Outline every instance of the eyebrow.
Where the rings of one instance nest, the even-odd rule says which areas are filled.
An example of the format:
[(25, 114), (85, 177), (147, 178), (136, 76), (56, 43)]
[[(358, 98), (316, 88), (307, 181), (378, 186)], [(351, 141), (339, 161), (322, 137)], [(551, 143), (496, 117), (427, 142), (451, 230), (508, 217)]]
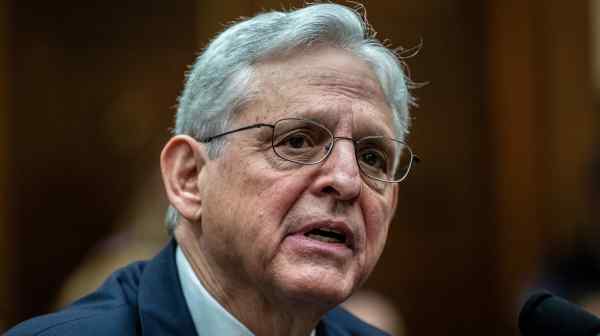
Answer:
[[(300, 101), (297, 102), (291, 101), (286, 115), (290, 117), (299, 117), (308, 119), (324, 125), (332, 131), (336, 128), (338, 119), (335, 113), (335, 108), (327, 107), (328, 106), (307, 107)], [(353, 122), (353, 133), (358, 138), (366, 136), (385, 136), (393, 138), (397, 138), (393, 128), (394, 127), (387, 127), (384, 120), (380, 122), (359, 123)]]
[(373, 135), (384, 136), (392, 138), (396, 138), (396, 135), (393, 130), (378, 123), (359, 123), (362, 125), (358, 126), (355, 122), (353, 133), (357, 133), (359, 137), (369, 136)]

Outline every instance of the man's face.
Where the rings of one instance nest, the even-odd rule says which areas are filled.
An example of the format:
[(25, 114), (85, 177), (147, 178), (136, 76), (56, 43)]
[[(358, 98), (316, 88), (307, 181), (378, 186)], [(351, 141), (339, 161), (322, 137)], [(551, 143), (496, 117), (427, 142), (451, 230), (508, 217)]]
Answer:
[[(272, 302), (324, 304), (330, 306), (341, 302), (366, 280), (376, 263), (384, 247), (391, 218), (395, 208), (397, 188), (396, 184), (383, 184), (383, 188), (375, 189), (370, 181), (360, 173), (355, 157), (353, 142), (345, 140), (338, 140), (327, 160), (316, 165), (301, 165), (284, 161), (273, 152), (271, 145), (271, 129), (266, 127), (227, 135), (227, 144), (219, 157), (207, 163), (199, 181), (202, 203), (201, 233), (197, 235), (202, 252), (211, 263), (213, 275), (227, 288), (258, 290), (261, 296)], [(232, 128), (258, 123), (273, 123), (285, 117), (307, 118), (325, 125), (336, 136), (356, 138), (372, 135), (394, 136), (391, 113), (373, 73), (364, 62), (344, 51), (331, 48), (321, 48), (290, 57), (269, 60), (255, 66), (254, 82), (259, 96), (236, 119)], [(335, 239), (325, 239), (323, 230), (336, 231)], [(338, 240), (341, 233), (344, 243)]]

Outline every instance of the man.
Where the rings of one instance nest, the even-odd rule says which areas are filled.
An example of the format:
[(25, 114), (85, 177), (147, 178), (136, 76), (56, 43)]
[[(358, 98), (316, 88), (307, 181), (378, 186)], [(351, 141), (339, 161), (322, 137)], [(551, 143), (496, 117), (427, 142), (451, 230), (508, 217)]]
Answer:
[(399, 182), (405, 178), (415, 158), (403, 139), (408, 130), (409, 84), (395, 55), (366, 32), (367, 25), (357, 13), (340, 5), (320, 4), (289, 12), (269, 12), (236, 24), (221, 33), (198, 58), (187, 78), (179, 103), (174, 134), (161, 153), (161, 166), (165, 188), (171, 206), (166, 220), (174, 239), (158, 256), (147, 262), (135, 263), (114, 273), (101, 288), (62, 311), (28, 321), (9, 331), (8, 335), (379, 335), (382, 333), (337, 306), (361, 286), (372, 271), (384, 247), (389, 225), (395, 210)]

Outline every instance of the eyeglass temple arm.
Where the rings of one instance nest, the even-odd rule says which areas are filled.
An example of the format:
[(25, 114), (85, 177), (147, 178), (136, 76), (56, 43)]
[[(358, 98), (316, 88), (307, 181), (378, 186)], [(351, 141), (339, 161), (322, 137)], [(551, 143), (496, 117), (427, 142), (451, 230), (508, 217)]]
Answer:
[(256, 124), (247, 126), (232, 130), (219, 134), (213, 136), (198, 140), (198, 141), (203, 143), (207, 143), (217, 138), (233, 133), (245, 130), (256, 128), (265, 127), (269, 127), (273, 128), (275, 126), (268, 124), (258, 123), (260, 124)]

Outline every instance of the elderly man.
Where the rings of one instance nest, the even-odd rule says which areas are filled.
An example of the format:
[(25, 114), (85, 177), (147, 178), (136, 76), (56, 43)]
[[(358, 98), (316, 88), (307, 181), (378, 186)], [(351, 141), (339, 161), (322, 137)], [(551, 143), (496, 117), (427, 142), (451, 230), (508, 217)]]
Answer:
[(337, 306), (360, 287), (372, 271), (384, 247), (397, 199), (399, 182), (405, 178), (416, 158), (404, 140), (408, 129), (409, 83), (394, 53), (375, 40), (359, 14), (341, 5), (320, 4), (289, 12), (269, 12), (235, 24), (219, 35), (198, 58), (188, 75), (177, 113), (174, 134), (161, 153), (161, 164), (164, 186), (171, 205), (166, 219), (174, 239), (158, 256), (147, 262), (134, 263), (114, 273), (100, 288), (62, 311), (28, 321), (9, 331), (8, 335), (378, 335), (384, 334)]

